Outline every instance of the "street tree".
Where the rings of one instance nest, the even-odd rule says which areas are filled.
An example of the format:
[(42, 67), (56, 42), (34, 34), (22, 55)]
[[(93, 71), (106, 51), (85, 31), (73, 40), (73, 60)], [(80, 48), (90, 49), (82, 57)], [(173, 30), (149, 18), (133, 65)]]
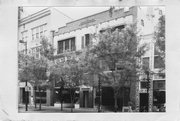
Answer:
[(155, 45), (155, 54), (158, 55), (159, 59), (158, 60), (160, 61), (156, 62), (161, 66), (158, 67), (161, 67), (161, 71), (164, 71), (165, 69), (165, 15), (162, 15), (159, 19), (158, 23), (157, 28), (154, 33)]
[(51, 87), (54, 88), (54, 86), (56, 86), (60, 87), (59, 90), (59, 95), (61, 106), (61, 112), (63, 109), (63, 91), (65, 87), (65, 79), (64, 81), (65, 74), (65, 70), (63, 68), (63, 63), (57, 60), (56, 61), (52, 66), (51, 64), (50, 70), (50, 74), (51, 72), (49, 79), (50, 82), (55, 82), (55, 84), (53, 83), (51, 83)]
[(106, 77), (105, 82), (112, 86), (114, 90), (115, 107), (115, 111), (117, 111), (117, 99), (120, 94), (119, 93), (120, 88), (125, 86), (129, 86), (133, 83), (131, 82), (138, 80), (138, 70), (140, 67), (138, 61), (145, 52), (146, 50), (146, 44), (140, 45), (136, 35), (137, 35), (135, 26), (134, 24), (132, 25), (126, 25), (125, 29), (120, 30), (116, 29), (115, 31), (112, 31), (112, 29), (108, 29), (103, 33), (99, 35), (99, 42), (95, 45), (90, 48), (88, 52), (89, 56), (89, 61), (92, 62), (89, 67), (95, 72)]
[(82, 65), (80, 60), (77, 58), (76, 54), (69, 54), (71, 55), (66, 55), (67, 59), (64, 63), (63, 67), (64, 73), (65, 73), (63, 77), (62, 77), (65, 83), (65, 85), (68, 89), (69, 88), (70, 93), (71, 105), (71, 112), (73, 112), (73, 108), (74, 104), (76, 98), (75, 97), (76, 92), (81, 84), (82, 84), (83, 74), (84, 74), (83, 71), (83, 65)]
[[(36, 47), (38, 48), (35, 50), (40, 50), (35, 54), (39, 54), (40, 52), (40, 56), (39, 57), (35, 57), (35, 55), (27, 54), (21, 53), (23, 52), (18, 52), (18, 67), (19, 77), (18, 75), (19, 80), (24, 81), (22, 80), (27, 80), (35, 87), (33, 88), (38, 87), (39, 93), (41, 98), (41, 96), (40, 92), (42, 88), (44, 88), (49, 87), (49, 83), (47, 81), (48, 77), (47, 76), (47, 72), (49, 69), (50, 64), (51, 66), (51, 60), (53, 56), (53, 50), (54, 52), (53, 46), (49, 43), (47, 38), (46, 37), (42, 37), (44, 38), (41, 38), (40, 47)], [(36, 107), (36, 92), (35, 94), (35, 109)], [(41, 109), (41, 100), (40, 98), (40, 104), (39, 109)]]

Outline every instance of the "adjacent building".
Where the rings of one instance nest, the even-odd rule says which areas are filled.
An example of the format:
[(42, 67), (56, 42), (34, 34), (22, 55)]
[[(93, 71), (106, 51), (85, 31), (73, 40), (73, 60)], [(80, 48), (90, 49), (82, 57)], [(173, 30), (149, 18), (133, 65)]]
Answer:
[[(40, 41), (44, 36), (47, 37), (50, 42), (53, 43), (53, 31), (55, 31), (58, 27), (66, 25), (65, 24), (65, 23), (70, 21), (71, 19), (64, 15), (55, 8), (46, 8), (42, 10), (27, 16), (26, 17), (25, 13), (27, 14), (23, 8), (24, 7), (19, 7), (19, 11), (18, 30), (18, 50), (24, 53), (25, 53), (26, 49), (25, 51), (26, 46), (24, 43), (20, 43), (19, 41), (21, 40), (22, 41), (27, 42), (27, 54), (30, 55), (34, 56), (35, 58), (39, 58), (40, 56)], [(25, 83), (23, 82), (19, 82), (19, 103), (25, 103)], [(47, 103), (48, 105), (50, 104), (50, 100), (51, 98), (49, 97), (50, 93), (49, 91), (45, 91), (43, 95), (43, 103)], [(28, 90), (29, 94), (28, 98), (30, 101), (30, 97), (33, 96), (34, 91), (33, 86), (29, 83), (28, 82), (29, 92)], [(38, 96), (37, 99), (39, 99)]]

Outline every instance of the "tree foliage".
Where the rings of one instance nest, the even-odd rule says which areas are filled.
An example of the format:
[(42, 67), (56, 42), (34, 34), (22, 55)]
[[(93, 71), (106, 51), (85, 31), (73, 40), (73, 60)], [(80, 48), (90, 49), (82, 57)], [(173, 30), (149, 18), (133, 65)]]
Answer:
[(165, 67), (165, 15), (162, 15), (159, 19), (159, 21), (157, 27), (157, 28), (154, 34), (155, 42), (155, 51), (156, 53), (154, 54), (158, 54), (159, 58), (163, 61), (160, 61), (159, 63), (164, 71)]
[(111, 29), (106, 30), (105, 32), (99, 35), (99, 42), (95, 45), (87, 50), (87, 58), (89, 59), (86, 59), (89, 65), (89, 70), (92, 72), (96, 72), (94, 73), (99, 74), (105, 78), (103, 83), (107, 83), (114, 88), (114, 95), (116, 99), (114, 100), (116, 100), (119, 94), (119, 89), (124, 86), (131, 86), (129, 85), (133, 82), (131, 81), (136, 81), (138, 77), (138, 70), (140, 67), (138, 61), (145, 52), (146, 50), (146, 44), (140, 45), (136, 35), (137, 35), (135, 24), (131, 25), (126, 25), (125, 29), (119, 30), (117, 29), (114, 31)]

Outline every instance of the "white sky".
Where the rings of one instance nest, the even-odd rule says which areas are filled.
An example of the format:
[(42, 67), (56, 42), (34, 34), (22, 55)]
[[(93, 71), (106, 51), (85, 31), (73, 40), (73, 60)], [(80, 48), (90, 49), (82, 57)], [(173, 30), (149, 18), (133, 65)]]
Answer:
[[(92, 15), (96, 13), (98, 13), (102, 11), (107, 10), (110, 8), (108, 7), (53, 7), (59, 10), (61, 12), (68, 16), (74, 20), (76, 20), (87, 16)], [(47, 7), (23, 7), (24, 11), (24, 13), (28, 15), (36, 12), (45, 8)]]

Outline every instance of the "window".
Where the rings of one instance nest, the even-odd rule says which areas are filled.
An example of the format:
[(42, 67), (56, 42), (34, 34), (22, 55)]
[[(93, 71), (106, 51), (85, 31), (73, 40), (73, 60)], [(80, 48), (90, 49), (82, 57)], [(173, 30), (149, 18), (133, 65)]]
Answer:
[(156, 80), (154, 81), (153, 82), (153, 90), (165, 90), (165, 80)]
[(84, 34), (86, 35), (82, 36), (81, 41), (81, 48), (84, 49), (82, 48), (86, 47), (90, 45), (90, 34)]
[(163, 58), (159, 56), (155, 56), (154, 59), (154, 68), (163, 68), (164, 64)]
[(40, 58), (40, 47), (35, 47), (31, 48), (30, 52), (31, 50), (31, 55), (35, 58)]
[(71, 39), (71, 51), (75, 51), (76, 47), (75, 49), (76, 46), (75, 45), (75, 37)]
[(90, 34), (85, 34), (85, 46), (89, 46), (90, 42)]
[(39, 28), (40, 27), (36, 28), (36, 37), (38, 40), (39, 36)]
[(147, 68), (149, 68), (149, 57), (144, 57), (143, 59), (143, 63), (142, 61), (144, 67)]
[(58, 53), (57, 51), (58, 54), (62, 53), (66, 51), (75, 51), (76, 50), (75, 41), (75, 37), (74, 37), (72, 38), (71, 38), (63, 40), (58, 41)]
[(81, 42), (82, 40), (81, 45), (82, 50), (84, 47), (84, 36), (82, 36), (82, 38)]
[(36, 39), (35, 38), (35, 29), (32, 29), (32, 40)]
[(43, 36), (43, 34), (44, 36), (47, 30), (46, 29), (46, 24), (43, 25), (39, 26), (32, 29), (32, 40), (40, 38), (44, 37)]
[(147, 86), (148, 82), (144, 81), (143, 81), (139, 84), (141, 84), (140, 87), (141, 85), (141, 89), (147, 89)]
[(27, 31), (25, 31), (21, 33), (22, 37), (22, 39), (23, 41), (27, 41), (28, 35), (27, 36)]
[(141, 19), (141, 25), (144, 26), (144, 21), (145, 20)]
[(61, 53), (63, 53), (63, 41), (59, 41), (58, 44), (58, 54)]
[(43, 26), (41, 26), (40, 29), (40, 38), (42, 38), (43, 34)]
[(65, 41), (65, 50), (69, 50), (69, 39), (68, 39), (66, 40)]
[(159, 15), (162, 15), (162, 10), (159, 10)]

